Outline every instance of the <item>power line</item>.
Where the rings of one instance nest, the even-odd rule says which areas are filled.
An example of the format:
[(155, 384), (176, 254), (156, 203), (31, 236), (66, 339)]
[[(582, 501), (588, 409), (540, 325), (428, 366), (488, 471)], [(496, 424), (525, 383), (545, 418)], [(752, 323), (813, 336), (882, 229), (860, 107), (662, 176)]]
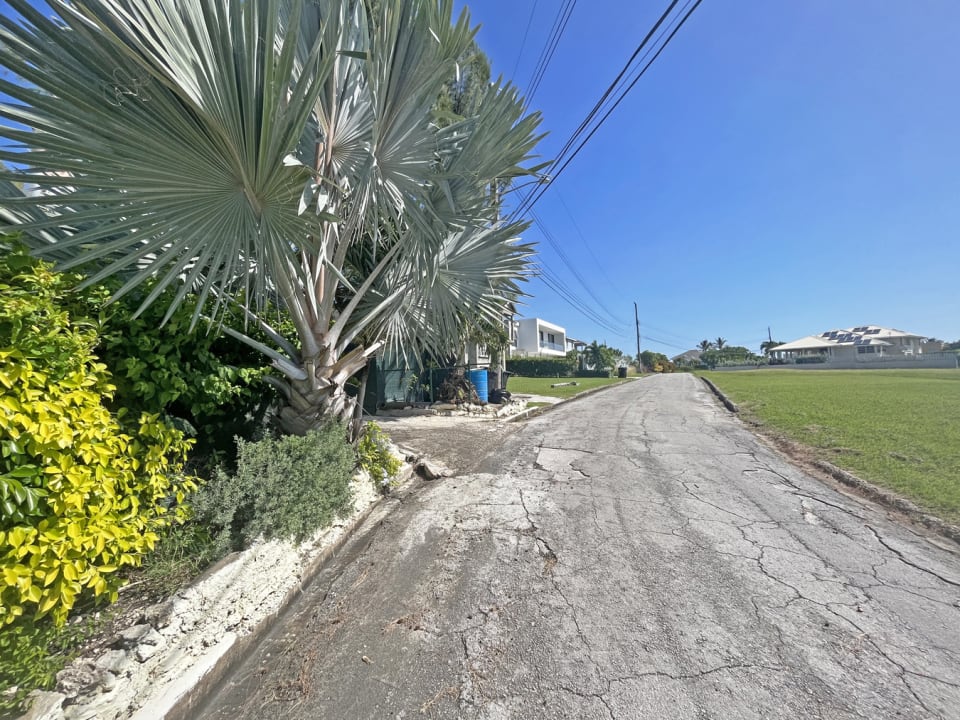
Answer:
[(575, 294), (548, 268), (542, 262), (538, 262), (534, 269), (534, 276), (540, 279), (548, 288), (552, 290), (565, 302), (580, 313), (590, 321), (619, 336), (624, 336), (624, 328), (615, 325), (600, 315)]
[[(531, 191), (511, 214), (511, 218), (522, 216), (533, 206), (580, 152), (660, 55), (703, 0), (689, 0), (680, 13), (671, 20), (656, 39), (653, 47), (648, 50), (643, 59), (653, 55), (634, 76), (631, 82), (619, 93), (614, 101), (578, 144), (577, 140), (587, 129), (612, 95), (635, 59), (649, 42), (677, 4), (678, 0), (673, 1), (641, 43), (616, 79), (610, 84), (604, 94), (585, 119), (564, 146), (562, 151), (545, 172), (546, 181)], [(569, 151), (576, 143), (576, 149)]]
[(563, 198), (558, 189), (555, 194), (570, 220), (572, 226), (590, 255), (593, 259), (597, 267), (611, 287), (618, 291), (619, 294), (624, 295), (619, 290), (606, 272), (593, 250), (591, 245), (587, 240), (583, 232), (576, 221), (568, 205)]
[(649, 336), (650, 335), (644, 335), (647, 341), (673, 348), (674, 349), (685, 350), (690, 349), (685, 347), (681, 346)]
[(637, 57), (653, 35), (676, 6), (679, 0), (673, 0), (668, 7), (643, 39), (615, 79), (608, 87), (604, 93), (570, 137), (557, 156), (562, 157), (572, 146), (580, 134), (584, 132), (610, 95), (614, 91)]
[(562, 37), (576, 4), (576, 0), (565, 0), (556, 17), (541, 55), (527, 88), (527, 103), (531, 102), (537, 91)]
[(525, 46), (529, 32), (534, 17), (537, 4), (537, 0), (534, 0), (525, 30), (523, 36), (518, 54), (511, 74), (511, 78), (516, 77), (516, 74)]
[(587, 293), (606, 314), (613, 320), (617, 322), (621, 322), (621, 320), (615, 316), (591, 290), (589, 285), (570, 260), (564, 251), (561, 245), (556, 240), (538, 215), (531, 210), (531, 216), (543, 235), (567, 268), (580, 283)]

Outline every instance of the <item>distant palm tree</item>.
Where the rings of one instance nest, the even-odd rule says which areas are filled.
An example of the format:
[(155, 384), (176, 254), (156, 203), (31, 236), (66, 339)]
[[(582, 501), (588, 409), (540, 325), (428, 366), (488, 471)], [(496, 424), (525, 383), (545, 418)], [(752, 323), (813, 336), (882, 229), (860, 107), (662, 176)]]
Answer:
[(718, 350), (722, 350), (724, 346), (725, 346), (727, 341), (723, 338), (722, 337), (718, 337), (714, 342), (715, 345)]
[(714, 344), (710, 341), (705, 339), (699, 343), (698, 347), (702, 352), (706, 352), (712, 348)]
[(595, 339), (585, 350), (585, 358), (586, 362), (592, 369), (597, 370), (602, 369), (604, 364), (603, 348)]
[(784, 343), (777, 341), (769, 340), (761, 343), (760, 348), (763, 355), (765, 356), (769, 354), (770, 350)]

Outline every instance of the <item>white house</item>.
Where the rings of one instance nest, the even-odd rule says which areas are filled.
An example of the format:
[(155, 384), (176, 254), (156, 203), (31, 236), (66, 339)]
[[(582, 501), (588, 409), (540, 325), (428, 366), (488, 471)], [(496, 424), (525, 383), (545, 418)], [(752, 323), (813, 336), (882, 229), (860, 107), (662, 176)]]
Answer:
[(793, 362), (816, 358), (825, 362), (848, 361), (864, 362), (883, 357), (907, 358), (923, 355), (926, 337), (900, 330), (871, 325), (865, 325), (847, 329), (826, 331), (818, 335), (809, 336), (774, 347), (770, 351), (771, 356), (776, 359)]
[(516, 322), (516, 343), (511, 349), (511, 356), (546, 356), (559, 357), (565, 355), (567, 346), (566, 333), (564, 328), (539, 318), (523, 318)]

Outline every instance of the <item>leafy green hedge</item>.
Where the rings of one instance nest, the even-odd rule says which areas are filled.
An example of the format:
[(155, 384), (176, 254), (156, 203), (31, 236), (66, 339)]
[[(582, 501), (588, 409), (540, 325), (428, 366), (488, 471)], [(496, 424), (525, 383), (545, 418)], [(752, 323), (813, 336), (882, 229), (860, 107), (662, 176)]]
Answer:
[(612, 377), (612, 371), (609, 369), (602, 369), (600, 370), (577, 370), (574, 375), (575, 377), (592, 378), (607, 378)]
[(9, 624), (25, 614), (49, 615), (60, 625), (81, 594), (115, 598), (119, 584), (115, 571), (126, 565), (138, 565), (157, 540), (157, 532), (178, 518), (178, 511), (167, 510), (171, 500), (176, 507), (195, 483), (181, 472), (191, 441), (147, 412), (135, 419), (109, 410), (103, 403), (115, 390), (104, 365), (95, 361), (94, 350), (98, 339), (94, 328), (73, 321), (62, 307), (71, 279), (53, 272), (49, 266), (16, 251), (0, 257), (0, 508), (0, 624)]
[(576, 360), (565, 358), (514, 358), (506, 361), (506, 370), (513, 374), (525, 377), (572, 377), (576, 369)]
[(197, 451), (202, 455), (217, 453), (232, 456), (235, 435), (250, 439), (260, 428), (264, 412), (276, 395), (260, 378), (269, 371), (262, 355), (239, 341), (209, 328), (202, 319), (191, 329), (197, 301), (190, 295), (169, 317), (165, 317), (176, 288), (168, 289), (139, 315), (135, 316), (152, 285), (148, 285), (107, 304), (108, 299), (120, 286), (120, 281), (109, 281), (106, 285), (93, 287), (76, 294), (72, 310), (95, 319), (101, 339), (95, 353), (110, 371), (116, 388), (110, 407), (123, 407), (137, 413), (146, 412), (187, 422), (197, 440)]

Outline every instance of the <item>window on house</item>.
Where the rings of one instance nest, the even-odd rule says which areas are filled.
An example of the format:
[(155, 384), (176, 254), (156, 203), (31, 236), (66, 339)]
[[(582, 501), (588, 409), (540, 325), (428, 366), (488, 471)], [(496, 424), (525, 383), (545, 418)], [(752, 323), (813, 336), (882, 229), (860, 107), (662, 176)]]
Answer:
[(555, 336), (552, 334), (548, 334), (548, 342), (551, 343), (555, 343)]

